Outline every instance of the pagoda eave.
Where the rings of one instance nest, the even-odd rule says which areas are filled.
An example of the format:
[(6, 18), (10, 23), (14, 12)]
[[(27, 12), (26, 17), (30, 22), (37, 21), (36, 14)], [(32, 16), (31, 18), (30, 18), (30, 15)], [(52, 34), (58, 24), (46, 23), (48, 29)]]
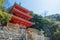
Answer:
[(21, 11), (29, 15), (30, 13), (30, 11), (21, 6), (16, 3), (15, 3), (13, 7), (14, 9), (14, 7), (20, 11)]
[(22, 24), (26, 26), (26, 28), (31, 26), (35, 24), (34, 23), (23, 19), (19, 17), (17, 17), (13, 15), (11, 19), (12, 22), (16, 24)]
[(31, 16), (26, 14), (20, 11), (15, 8), (14, 7), (11, 11), (11, 13), (19, 17), (23, 18), (27, 20), (29, 20), (33, 17)]

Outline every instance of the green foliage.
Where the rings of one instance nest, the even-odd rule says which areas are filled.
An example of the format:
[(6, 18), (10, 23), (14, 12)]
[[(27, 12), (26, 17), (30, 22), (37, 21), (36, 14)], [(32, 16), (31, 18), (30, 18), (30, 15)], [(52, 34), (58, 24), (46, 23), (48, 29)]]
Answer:
[(4, 6), (0, 6), (0, 10), (4, 11), (2, 12), (7, 12), (6, 8)]
[(56, 14), (47, 16), (45, 17), (51, 19), (58, 21), (60, 21), (60, 14)]
[(7, 10), (5, 6), (3, 4), (5, 0), (0, 0), (0, 10), (4, 11), (2, 12), (7, 12)]
[(60, 21), (55, 21), (56, 24), (60, 25)]
[(52, 38), (52, 40), (60, 40), (60, 30), (57, 30), (54, 34)]
[(32, 12), (31, 11), (31, 16), (33, 16), (33, 17), (30, 21), (34, 22), (35, 24), (35, 25), (31, 27), (34, 28), (35, 28), (39, 30), (43, 29), (45, 31), (44, 35), (45, 33), (45, 36), (51, 37), (52, 40), (54, 34), (59, 26), (57, 25), (55, 20), (53, 19), (51, 19), (45, 18), (40, 15), (35, 14)]
[(6, 13), (7, 12), (0, 11), (0, 25), (2, 25), (6, 22), (9, 21), (10, 17), (10, 14)]
[(31, 14), (33, 17), (30, 21), (34, 22), (35, 24), (33, 28), (39, 29), (40, 31), (40, 29), (42, 26), (41, 27), (42, 21), (41, 23), (42, 19), (42, 16), (39, 16), (35, 14), (31, 13)]
[(40, 15), (35, 14), (32, 12), (31, 11), (31, 16), (33, 16), (33, 17), (30, 21), (34, 22), (36, 24), (33, 26), (32, 27), (37, 29), (40, 30), (44, 28), (45, 27), (50, 24), (50, 21), (45, 18), (44, 18)]
[(4, 1), (5, 0), (0, 0), (0, 5), (3, 5)]

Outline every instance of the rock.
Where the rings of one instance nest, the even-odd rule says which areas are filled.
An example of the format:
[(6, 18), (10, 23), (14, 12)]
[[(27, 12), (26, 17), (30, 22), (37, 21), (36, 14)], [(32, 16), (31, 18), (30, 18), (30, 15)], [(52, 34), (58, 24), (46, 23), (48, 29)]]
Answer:
[(45, 37), (44, 36), (40, 34), (42, 33), (38, 30), (33, 28), (29, 28), (27, 29), (26, 38), (28, 40), (43, 40), (41, 39)]
[[(10, 23), (7, 24), (8, 25), (3, 27), (3, 30), (0, 30), (0, 37), (1, 39), (3, 38), (7, 40), (11, 40), (14, 39), (14, 40), (19, 40), (19, 39), (22, 39), (21, 35), (22, 35), (22, 33), (24, 33), (23, 36), (25, 35), (26, 38), (26, 40), (40, 40), (43, 39), (44, 36), (41, 36), (41, 32), (38, 30), (33, 28), (28, 28), (28, 29), (26, 29), (26, 31), (22, 32), (22, 30), (19, 28), (19, 25)], [(26, 34), (26, 35), (25, 35)]]
[(17, 25), (10, 23), (8, 23), (6, 27), (5, 25), (3, 28), (4, 33), (6, 36), (4, 38), (8, 35), (8, 39), (10, 37), (11, 38), (15, 38), (15, 39), (19, 37), (20, 37), (20, 29), (18, 25), (16, 24)]

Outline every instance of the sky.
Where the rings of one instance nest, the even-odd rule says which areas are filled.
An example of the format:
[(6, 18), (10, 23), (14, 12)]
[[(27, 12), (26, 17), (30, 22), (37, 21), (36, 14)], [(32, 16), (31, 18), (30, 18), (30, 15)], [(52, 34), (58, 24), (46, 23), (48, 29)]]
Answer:
[[(20, 3), (21, 1), (21, 6), (22, 6), (29, 10), (35, 12), (33, 13), (44, 15), (42, 16), (46, 15), (50, 15), (58, 13), (60, 14), (60, 0), (9, 0), (9, 1), (5, 3), (6, 8), (7, 7), (10, 6), (14, 4), (14, 2)], [(9, 3), (9, 4), (8, 5), (8, 3)]]

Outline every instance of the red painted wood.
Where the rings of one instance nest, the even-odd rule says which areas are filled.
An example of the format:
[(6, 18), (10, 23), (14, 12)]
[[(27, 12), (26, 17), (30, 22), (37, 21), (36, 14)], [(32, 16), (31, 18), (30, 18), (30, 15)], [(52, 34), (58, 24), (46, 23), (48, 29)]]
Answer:
[(33, 23), (28, 21), (19, 17), (17, 17), (13, 15), (14, 16), (12, 16), (10, 21), (15, 24), (20, 24), (18, 25), (22, 24), (25, 25), (26, 28), (31, 26), (35, 24)]
[(30, 13), (30, 11), (25, 8), (21, 6), (16, 3), (15, 3), (13, 7), (14, 9), (14, 7), (20, 11), (21, 11), (29, 15)]
[(34, 23), (27, 20), (29, 20), (33, 17), (28, 15), (30, 14), (30, 11), (21, 6), (20, 6), (16, 3), (15, 3), (11, 11), (12, 15), (13, 14), (10, 21), (11, 22), (15, 24), (17, 24), (22, 25), (20, 24), (24, 25), (19, 28), (26, 28), (31, 26), (35, 24)]
[(11, 11), (12, 15), (13, 14), (26, 20), (29, 20), (33, 17), (26, 14), (24, 14), (24, 13), (20, 11), (15, 8), (14, 7)]

